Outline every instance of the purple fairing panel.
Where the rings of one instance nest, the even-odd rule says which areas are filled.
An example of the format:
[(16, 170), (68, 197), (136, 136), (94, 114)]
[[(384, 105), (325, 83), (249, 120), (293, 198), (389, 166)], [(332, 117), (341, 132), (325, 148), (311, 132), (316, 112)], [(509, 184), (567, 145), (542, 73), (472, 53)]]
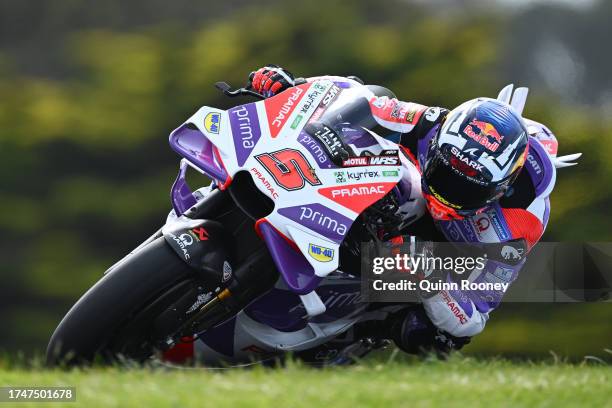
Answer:
[(547, 197), (545, 199), (545, 209), (543, 219), (543, 226), (544, 224), (545, 228), (548, 223), (550, 215), (550, 199), (551, 198)]
[(281, 208), (277, 210), (279, 214), (337, 243), (341, 243), (353, 222), (351, 219), (318, 203), (312, 203), (289, 207)]
[(214, 146), (206, 136), (193, 125), (189, 124), (184, 124), (171, 133), (169, 140), (172, 149), (195, 165), (212, 178), (224, 183), (228, 179), (228, 174), (222, 167), (218, 165), (214, 157), (213, 148)]
[(245, 309), (245, 313), (254, 320), (267, 325), (277, 330), (285, 332), (292, 332), (304, 328), (308, 322), (319, 323), (328, 323), (345, 317), (366, 306), (361, 301), (361, 283), (359, 278), (352, 279), (339, 279), (329, 283), (320, 285), (316, 290), (326, 307), (325, 313), (315, 317), (309, 318), (305, 309), (298, 296), (290, 291), (278, 288), (274, 288), (253, 302)]
[(301, 144), (306, 148), (313, 157), (317, 164), (319, 168), (324, 169), (337, 168), (331, 161), (328, 156), (315, 139), (314, 139), (303, 130), (299, 135), (297, 140)]
[(346, 89), (353, 87), (353, 84), (349, 83), (351, 82), (343, 81), (334, 81), (334, 84), (341, 88)]
[(532, 180), (536, 190), (536, 196), (540, 195), (548, 188), (553, 176), (554, 170), (553, 165), (547, 153), (542, 145), (536, 140), (536, 139), (529, 137), (529, 149), (525, 167), (529, 174)]
[(346, 126), (342, 128), (342, 132), (343, 138), (346, 143), (351, 144), (359, 148), (366, 148), (371, 146), (378, 145), (378, 141), (368, 132), (363, 129)]
[(228, 114), (234, 142), (238, 166), (242, 166), (248, 158), (261, 137), (261, 130), (255, 102), (249, 104), (241, 105), (228, 110)]
[(174, 211), (177, 216), (180, 216), (189, 208), (196, 204), (196, 200), (185, 179), (187, 169), (188, 165), (182, 160), (177, 177), (171, 188), (171, 199)]
[(315, 275), (313, 267), (308, 262), (301, 253), (296, 250), (267, 222), (258, 223), (258, 229), (268, 248), (276, 266), (288, 287), (295, 293), (302, 295), (309, 293), (317, 287), (322, 278)]
[(236, 317), (234, 316), (228, 320), (199, 334), (198, 338), (202, 341), (209, 347), (215, 351), (229, 357), (234, 357), (234, 349), (235, 331)]
[(291, 332), (299, 330), (305, 327), (307, 323), (302, 303), (299, 297), (294, 293), (290, 291), (276, 288), (273, 288), (247, 306), (243, 311), (254, 320), (267, 325), (277, 330), (285, 332)]
[(413, 187), (412, 182), (408, 173), (408, 172), (404, 171), (403, 176), (393, 190), (396, 194), (400, 205), (410, 200), (413, 192)]

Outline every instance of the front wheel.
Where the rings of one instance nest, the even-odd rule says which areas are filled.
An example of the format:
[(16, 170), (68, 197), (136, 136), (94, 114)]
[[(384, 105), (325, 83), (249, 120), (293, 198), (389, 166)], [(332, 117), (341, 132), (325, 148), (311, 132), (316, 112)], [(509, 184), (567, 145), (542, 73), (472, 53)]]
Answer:
[(101, 356), (106, 362), (120, 355), (130, 359), (142, 361), (154, 354), (156, 348), (168, 333), (162, 333), (155, 323), (158, 316), (180, 299), (183, 299), (192, 292), (196, 301), (198, 291), (208, 290), (202, 287), (203, 283), (197, 280), (195, 271), (182, 261), (161, 236), (116, 266), (83, 295), (65, 316), (51, 337), (47, 351), (47, 363), (52, 366), (60, 364), (86, 364)]

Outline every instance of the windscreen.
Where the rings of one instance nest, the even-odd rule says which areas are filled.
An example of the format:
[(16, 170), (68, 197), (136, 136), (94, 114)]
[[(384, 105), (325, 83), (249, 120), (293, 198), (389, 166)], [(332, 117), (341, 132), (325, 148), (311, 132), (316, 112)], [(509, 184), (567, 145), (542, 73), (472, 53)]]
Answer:
[[(310, 122), (319, 122), (331, 128), (337, 134), (342, 137), (345, 143), (352, 143), (367, 132), (362, 128), (373, 129), (377, 124), (372, 115), (369, 103), (369, 99), (373, 97), (373, 93), (364, 86), (359, 86), (347, 89), (343, 89), (335, 95), (325, 110), (317, 115), (317, 112), (311, 117)], [(329, 95), (333, 95), (334, 89), (332, 88)]]

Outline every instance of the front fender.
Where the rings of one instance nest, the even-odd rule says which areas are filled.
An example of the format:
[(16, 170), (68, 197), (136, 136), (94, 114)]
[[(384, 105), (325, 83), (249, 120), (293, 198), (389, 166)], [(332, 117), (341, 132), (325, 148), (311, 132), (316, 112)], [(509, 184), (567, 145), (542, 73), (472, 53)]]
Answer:
[(232, 261), (231, 257), (232, 239), (220, 223), (212, 220), (192, 219), (185, 217), (180, 217), (167, 224), (162, 229), (162, 235), (168, 244), (184, 262), (197, 271), (202, 271), (208, 280), (212, 279), (218, 283), (227, 283), (232, 277)]

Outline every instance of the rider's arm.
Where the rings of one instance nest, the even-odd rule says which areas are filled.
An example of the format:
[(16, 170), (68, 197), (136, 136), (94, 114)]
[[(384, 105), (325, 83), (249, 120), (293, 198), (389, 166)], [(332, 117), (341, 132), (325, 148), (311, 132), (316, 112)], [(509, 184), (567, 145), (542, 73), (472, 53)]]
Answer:
[[(434, 326), (456, 337), (471, 337), (481, 332), (484, 328), (491, 312), (500, 304), (504, 291), (489, 291), (461, 290), (454, 291), (441, 290), (431, 296), (424, 294), (422, 301), (427, 316)], [(447, 278), (446, 282), (455, 282), (461, 287), (461, 280), (477, 283), (483, 282), (512, 283), (516, 278), (524, 262), (524, 258), (519, 264), (511, 265), (492, 260), (488, 261), (483, 269), (473, 271), (470, 275), (459, 278)]]
[[(440, 223), (440, 229), (449, 240), (454, 241), (498, 243), (500, 250), (499, 258), (495, 259), (489, 258), (483, 270), (475, 270), (466, 278), (472, 282), (490, 282), (511, 283), (516, 279), (525, 259), (517, 260), (517, 256), (523, 258), (540, 239), (548, 222), (550, 211), (549, 195), (554, 185), (554, 169), (549, 157), (538, 143), (530, 147), (529, 158), (524, 165), (528, 168), (523, 169), (532, 181), (536, 196), (520, 206), (508, 206), (502, 201), (503, 206), (498, 206), (494, 209), (459, 222)], [(456, 336), (472, 336), (483, 330), (490, 312), (499, 305), (504, 293), (479, 292), (474, 290), (462, 291), (439, 292), (434, 296), (423, 298), (423, 304), (428, 316), (436, 326)]]

